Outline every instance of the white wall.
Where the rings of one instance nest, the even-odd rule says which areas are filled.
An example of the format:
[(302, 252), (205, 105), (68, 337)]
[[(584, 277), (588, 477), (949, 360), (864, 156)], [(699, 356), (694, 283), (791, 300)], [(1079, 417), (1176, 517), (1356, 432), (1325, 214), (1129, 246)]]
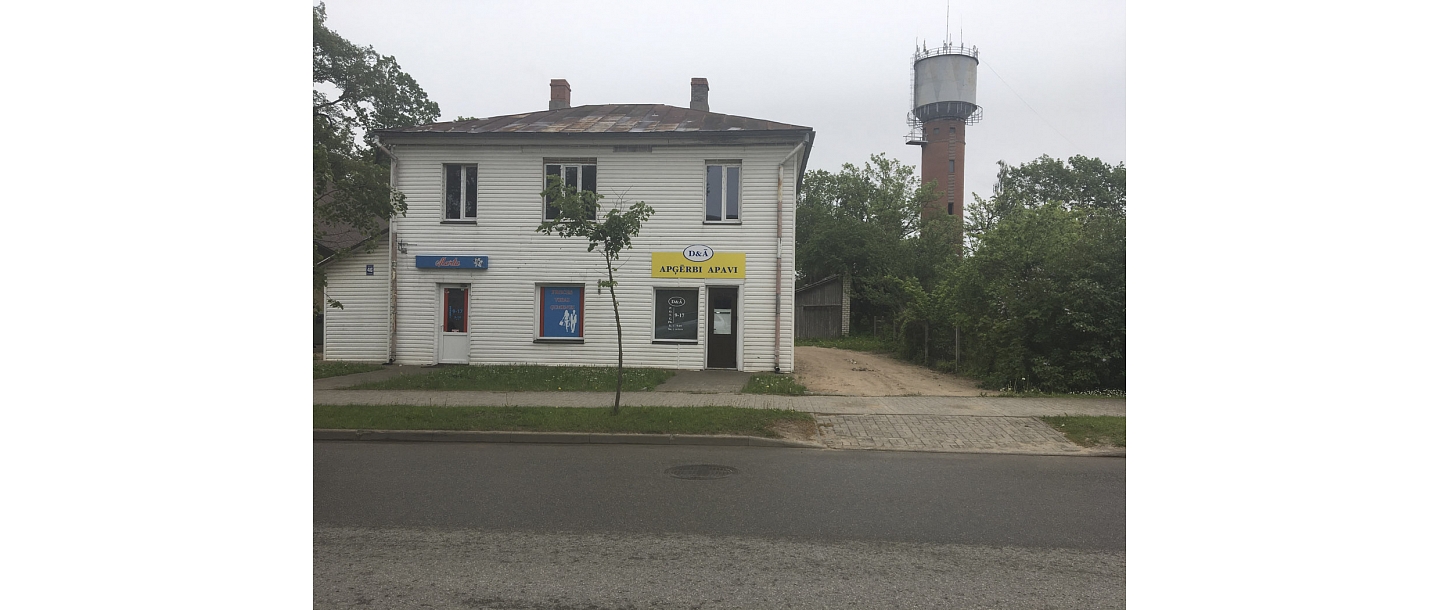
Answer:
[[(395, 144), (392, 148), (399, 158), (397, 185), (406, 195), (409, 213), (391, 224), (399, 240), (408, 244), (408, 254), (399, 254), (399, 284), (397, 360), (404, 364), (426, 364), (434, 362), (438, 283), (471, 283), (471, 362), (488, 364), (529, 363), (613, 366), (615, 353), (615, 324), (608, 293), (597, 295), (596, 282), (605, 276), (603, 254), (587, 251), (584, 239), (542, 235), (534, 231), (542, 219), (543, 158), (550, 157), (595, 157), (602, 214), (619, 200), (644, 201), (657, 210), (620, 261), (617, 278), (627, 366), (698, 369), (704, 366), (705, 304), (701, 303), (700, 345), (652, 344), (653, 287), (740, 286), (741, 322), (738, 350), (742, 370), (765, 371), (774, 369), (777, 163), (795, 147), (790, 145), (655, 146), (651, 153), (615, 153), (612, 146), (496, 146)], [(585, 284), (585, 344), (534, 344), (537, 306), (534, 285), (544, 282)], [(705, 244), (720, 252), (745, 252), (746, 279), (670, 280), (650, 277), (650, 252), (677, 252), (691, 244)], [(741, 225), (704, 225), (704, 159), (742, 159)], [(784, 172), (781, 328), (781, 370), (793, 370), (793, 312), (795, 171), (801, 152), (787, 162)], [(475, 163), (479, 166), (478, 222), (472, 225), (442, 224), (442, 164)], [(415, 269), (415, 254), (488, 254), (488, 270)]]
[[(326, 268), (327, 280), (326, 297), (341, 302), (343, 309), (325, 307), (324, 360), (384, 362), (388, 360), (388, 248), (383, 241), (372, 253), (356, 253), (328, 264)], [(374, 276), (367, 276), (364, 271), (367, 264), (374, 265)]]

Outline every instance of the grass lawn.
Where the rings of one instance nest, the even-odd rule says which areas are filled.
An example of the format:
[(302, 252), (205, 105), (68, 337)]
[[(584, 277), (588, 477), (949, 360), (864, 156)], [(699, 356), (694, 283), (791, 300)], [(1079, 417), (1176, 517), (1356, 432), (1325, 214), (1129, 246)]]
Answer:
[(795, 346), (810, 346), (835, 348), (877, 353), (892, 353), (896, 351), (898, 346), (893, 342), (887, 339), (864, 335), (858, 336), (853, 335), (831, 338), (798, 338), (794, 340)]
[(618, 416), (611, 415), (609, 408), (519, 407), (356, 406), (315, 405), (313, 421), (315, 429), (451, 430), (566, 432), (681, 434), (733, 434), (776, 438), (780, 436), (771, 426), (792, 421), (813, 426), (813, 418), (809, 413), (789, 410), (753, 409), (730, 407), (622, 407)]
[[(357, 386), (351, 389), (382, 390), (460, 390), (483, 391), (598, 391), (611, 392), (615, 390), (616, 373), (614, 368), (523, 365), (508, 366), (485, 365), (442, 367), (426, 373), (404, 376)], [(672, 370), (658, 369), (626, 368), (623, 390), (631, 392), (651, 390), (674, 374)]]
[(337, 361), (313, 361), (313, 379), (317, 379), (345, 375), (368, 372), (382, 369), (382, 365), (366, 363)]
[(806, 387), (798, 383), (788, 375), (766, 374), (758, 374), (751, 377), (741, 393), (789, 395), (804, 395)]
[(1072, 442), (1085, 447), (1092, 447), (1098, 445), (1111, 445), (1118, 447), (1126, 447), (1125, 428), (1125, 417), (1115, 416), (1041, 416), (1041, 420), (1062, 433)]

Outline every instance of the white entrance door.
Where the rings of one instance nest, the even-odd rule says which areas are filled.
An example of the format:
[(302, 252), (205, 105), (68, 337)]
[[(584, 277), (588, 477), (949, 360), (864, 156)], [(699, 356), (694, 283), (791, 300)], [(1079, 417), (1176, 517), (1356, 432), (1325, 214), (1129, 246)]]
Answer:
[(469, 364), (470, 345), (468, 329), (469, 309), (469, 286), (441, 286), (441, 307), (439, 325), (439, 336), (436, 362), (443, 363)]

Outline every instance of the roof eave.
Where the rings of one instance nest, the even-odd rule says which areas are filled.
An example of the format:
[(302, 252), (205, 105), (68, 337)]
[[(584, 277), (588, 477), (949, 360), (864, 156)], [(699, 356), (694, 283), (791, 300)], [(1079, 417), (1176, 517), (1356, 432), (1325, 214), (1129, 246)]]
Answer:
[(568, 140), (588, 138), (623, 139), (724, 139), (769, 138), (794, 141), (799, 138), (811, 139), (808, 134), (814, 133), (812, 128), (805, 127), (794, 129), (777, 129), (755, 130), (634, 132), (526, 132), (522, 131), (508, 132), (421, 132), (389, 130), (372, 132), (383, 141), (395, 141), (409, 139), (461, 139), (482, 140), (513, 139)]

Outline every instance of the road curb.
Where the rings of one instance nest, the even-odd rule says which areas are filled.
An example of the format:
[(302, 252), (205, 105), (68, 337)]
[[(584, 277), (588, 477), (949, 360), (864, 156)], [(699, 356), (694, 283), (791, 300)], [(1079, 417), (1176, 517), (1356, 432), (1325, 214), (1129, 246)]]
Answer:
[(996, 449), (953, 449), (919, 448), (865, 447), (830, 447), (835, 450), (840, 451), (899, 452), (933, 453), (979, 455), (1006, 455), (1048, 457), (1099, 457), (1126, 458), (1125, 450), (1092, 450), (1084, 449), (1072, 452), (1036, 451)]
[(826, 448), (822, 444), (788, 440), (736, 435), (681, 435), (651, 434), (573, 433), (548, 432), (400, 430), (369, 430), (313, 429), (313, 440), (320, 441), (450, 442), (572, 444), (626, 444), (734, 446), (809, 448)]

